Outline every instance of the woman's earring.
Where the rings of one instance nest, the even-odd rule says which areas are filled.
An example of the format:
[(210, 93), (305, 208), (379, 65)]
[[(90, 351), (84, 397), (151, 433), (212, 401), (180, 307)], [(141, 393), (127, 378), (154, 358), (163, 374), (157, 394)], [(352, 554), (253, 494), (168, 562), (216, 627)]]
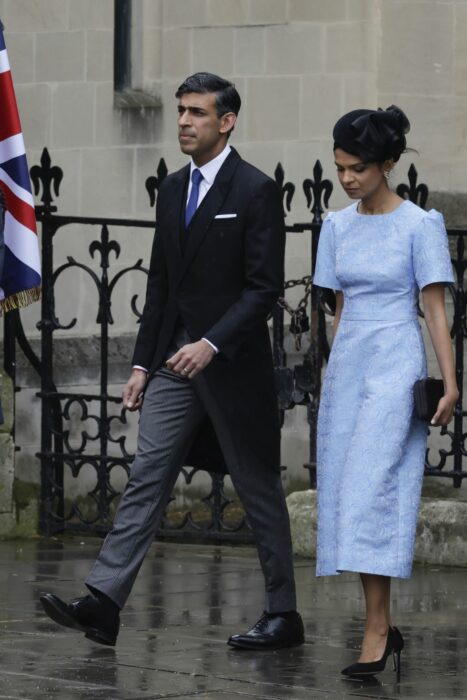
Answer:
[(385, 170), (384, 173), (385, 178), (388, 180), (390, 176), (390, 170)]

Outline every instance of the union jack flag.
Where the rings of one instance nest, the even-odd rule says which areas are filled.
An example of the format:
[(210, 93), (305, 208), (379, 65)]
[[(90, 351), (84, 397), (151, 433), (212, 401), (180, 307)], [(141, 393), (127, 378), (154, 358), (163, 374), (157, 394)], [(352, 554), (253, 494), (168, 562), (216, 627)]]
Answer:
[(4, 259), (3, 270), (0, 270), (0, 307), (5, 311), (23, 307), (40, 298), (40, 257), (36, 226), (35, 212), (23, 139), (8, 57), (3, 34), (3, 26), (0, 21), (0, 187), (3, 192), (6, 203), (6, 210), (4, 214)]

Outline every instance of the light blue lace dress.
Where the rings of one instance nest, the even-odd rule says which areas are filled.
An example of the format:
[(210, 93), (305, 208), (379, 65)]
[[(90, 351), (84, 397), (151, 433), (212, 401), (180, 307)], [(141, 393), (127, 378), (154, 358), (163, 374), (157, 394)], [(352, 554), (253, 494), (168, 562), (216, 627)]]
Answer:
[(317, 286), (343, 291), (344, 306), (325, 376), (319, 408), (317, 474), (318, 516), (317, 575), (332, 575), (345, 571), (363, 572), (405, 578), (411, 574), (417, 518), (422, 482), (428, 426), (415, 417), (413, 409), (413, 384), (426, 375), (426, 357), (416, 309), (419, 290), (429, 283), (454, 281), (443, 218), (435, 209), (427, 213), (407, 200), (392, 213), (380, 215), (360, 215), (355, 204), (326, 217), (321, 231), (314, 282)]

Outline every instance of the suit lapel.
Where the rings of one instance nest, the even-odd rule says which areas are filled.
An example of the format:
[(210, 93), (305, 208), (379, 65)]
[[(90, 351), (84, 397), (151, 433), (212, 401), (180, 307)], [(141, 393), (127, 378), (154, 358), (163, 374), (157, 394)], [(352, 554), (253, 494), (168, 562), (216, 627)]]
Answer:
[(178, 263), (181, 264), (182, 256), (180, 243), (181, 235), (185, 235), (184, 224), (185, 203), (190, 169), (190, 165), (187, 165), (178, 172), (175, 177), (173, 183), (173, 190), (171, 196), (167, 199), (170, 201), (169, 210), (167, 216), (167, 221), (171, 222), (171, 230), (173, 233), (170, 238), (174, 254)]
[(212, 185), (195, 214), (190, 225), (184, 234), (187, 238), (185, 254), (183, 258), (180, 280), (182, 278), (190, 264), (197, 250), (204, 239), (215, 216), (219, 212), (228, 193), (231, 180), (240, 161), (240, 156), (233, 147), (218, 173)]

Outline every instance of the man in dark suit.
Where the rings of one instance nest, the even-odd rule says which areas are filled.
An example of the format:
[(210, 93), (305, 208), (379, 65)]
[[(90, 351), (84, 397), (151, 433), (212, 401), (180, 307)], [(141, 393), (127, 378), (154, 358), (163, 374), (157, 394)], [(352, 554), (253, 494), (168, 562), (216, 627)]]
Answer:
[(275, 648), (300, 644), (304, 642), (303, 625), (296, 608), (293, 562), (288, 514), (280, 476), (280, 429), (267, 318), (282, 290), (285, 231), (280, 191), (272, 180), (245, 161), (227, 144), (240, 108), (240, 98), (233, 84), (210, 73), (199, 73), (187, 78), (177, 91), (180, 150), (191, 157), (191, 163), (165, 179), (159, 191), (156, 210), (156, 233), (151, 257), (146, 298), (133, 358), (133, 371), (123, 391), (123, 405), (130, 410), (141, 409), (137, 451), (129, 479), (112, 528), (87, 579), (90, 595), (67, 604), (50, 593), (40, 597), (47, 614), (60, 624), (84, 631), (87, 637), (104, 644), (115, 644), (119, 626), (119, 611), (125, 603), (145, 555), (152, 542), (179, 473), (206, 417), (210, 419), (232, 481), (242, 502), (256, 541), (266, 587), (265, 612), (250, 631), (230, 637), (229, 645), (246, 648)]

